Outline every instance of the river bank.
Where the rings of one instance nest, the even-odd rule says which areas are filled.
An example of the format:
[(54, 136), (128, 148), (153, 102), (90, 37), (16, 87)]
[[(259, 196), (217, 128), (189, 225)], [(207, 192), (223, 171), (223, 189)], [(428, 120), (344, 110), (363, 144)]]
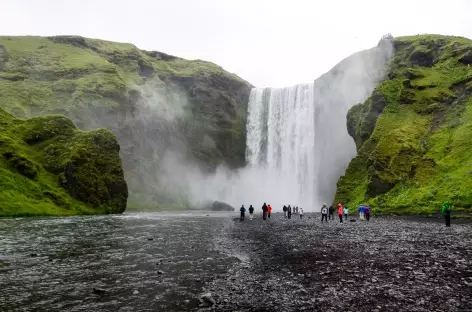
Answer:
[(388, 217), (374, 218), (369, 222), (346, 222), (342, 224), (337, 221), (321, 224), (317, 215), (307, 214), (302, 221), (296, 216), (290, 220), (285, 219), (282, 214), (275, 214), (271, 220), (262, 221), (260, 217), (252, 221), (234, 222), (230, 236), (224, 247), (247, 255), (248, 261), (239, 263), (222, 279), (213, 280), (204, 290), (212, 294), (215, 305), (200, 310), (229, 311), (372, 311), (472, 311), (472, 224), (454, 224), (449, 229), (437, 222), (421, 222), (413, 217)]
[(263, 221), (259, 214), (255, 220), (238, 221), (237, 213), (181, 212), (175, 213), (142, 213), (106, 216), (81, 216), (54, 218), (0, 218), (0, 274), (1, 280), (0, 311), (289, 311), (470, 311), (472, 307), (472, 224), (452, 223), (452, 228), (446, 228), (442, 223), (418, 221), (398, 217), (374, 218), (369, 222), (321, 223), (318, 215), (307, 213), (302, 221), (296, 214), (291, 220), (284, 219), (282, 213), (274, 213), (271, 220)]

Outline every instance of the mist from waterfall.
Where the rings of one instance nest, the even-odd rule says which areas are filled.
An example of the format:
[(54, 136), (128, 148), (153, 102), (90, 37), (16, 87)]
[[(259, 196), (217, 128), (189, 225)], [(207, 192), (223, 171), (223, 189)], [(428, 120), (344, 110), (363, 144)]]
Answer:
[(223, 166), (219, 167), (213, 175), (202, 178), (198, 172), (185, 171), (188, 181), (201, 181), (191, 184), (191, 202), (200, 202), (206, 200), (217, 200), (226, 202), (237, 208), (243, 204), (247, 207), (251, 204), (259, 211), (264, 202), (271, 204), (276, 211), (280, 211), (283, 205), (295, 205), (301, 207), (306, 211), (318, 211), (323, 203), (331, 203), (334, 197), (337, 181), (344, 173), (350, 161), (356, 154), (356, 148), (353, 140), (347, 132), (346, 117), (348, 110), (354, 105), (365, 101), (388, 73), (388, 64), (393, 55), (393, 45), (391, 40), (381, 40), (376, 47), (351, 55), (312, 83), (301, 84), (285, 88), (254, 88), (251, 92), (248, 108), (246, 154), (247, 166), (237, 171), (232, 171)]

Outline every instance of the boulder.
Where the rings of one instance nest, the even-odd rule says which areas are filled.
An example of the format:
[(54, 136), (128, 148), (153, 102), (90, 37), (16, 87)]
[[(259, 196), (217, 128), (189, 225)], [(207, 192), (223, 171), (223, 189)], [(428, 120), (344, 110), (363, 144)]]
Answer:
[(224, 202), (218, 201), (206, 201), (197, 208), (199, 210), (219, 211), (235, 211), (235, 208), (228, 204)]
[(211, 210), (214, 211), (235, 211), (235, 208), (228, 204), (223, 202), (218, 201), (214, 201), (211, 206)]

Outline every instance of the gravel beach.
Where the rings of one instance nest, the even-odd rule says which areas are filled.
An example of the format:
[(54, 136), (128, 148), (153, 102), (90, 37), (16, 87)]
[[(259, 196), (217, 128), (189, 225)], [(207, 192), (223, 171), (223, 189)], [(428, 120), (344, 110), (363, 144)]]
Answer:
[(242, 260), (227, 273), (207, 284), (202, 295), (200, 311), (391, 311), (472, 311), (472, 223), (454, 224), (448, 229), (443, 223), (412, 220), (401, 218), (372, 218), (370, 222), (365, 221), (347, 222), (340, 224), (338, 220), (320, 224), (320, 215), (306, 214), (302, 220), (295, 214), (290, 221), (278, 213), (264, 222), (259, 214), (256, 219), (242, 222), (236, 219), (217, 242), (220, 249), (243, 255)]

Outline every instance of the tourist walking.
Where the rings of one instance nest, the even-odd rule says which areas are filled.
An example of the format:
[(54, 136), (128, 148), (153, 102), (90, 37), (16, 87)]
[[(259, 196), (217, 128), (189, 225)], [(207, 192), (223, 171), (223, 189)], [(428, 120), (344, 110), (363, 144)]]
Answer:
[(299, 210), (300, 219), (302, 219), (303, 215), (303, 208), (300, 207)]
[(267, 218), (268, 207), (267, 206), (265, 202), (264, 203), (262, 207), (263, 215), (263, 220), (266, 220)]
[(251, 204), (248, 210), (249, 210), (250, 221), (251, 219), (252, 221), (254, 214), (253, 216), (254, 210), (254, 208)]
[(340, 202), (339, 204), (338, 202), (338, 214), (340, 222), (341, 223), (343, 223), (343, 207)]
[(271, 216), (272, 208), (270, 204), (268, 206), (268, 218), (272, 217)]
[(359, 218), (360, 220), (364, 220), (364, 206), (362, 205), (360, 205), (358, 210), (359, 212)]
[(449, 201), (445, 201), (443, 205), (441, 210), (445, 220), (446, 226), (446, 227), (450, 227), (450, 221), (451, 213), (452, 209), (450, 204)]
[(292, 212), (292, 208), (289, 204), (287, 211), (287, 213), (288, 219), (291, 219)]
[(245, 214), (246, 210), (243, 204), (242, 207), (240, 209), (240, 221), (244, 221), (245, 219)]
[(345, 206), (343, 212), (344, 210), (344, 217), (347, 222), (348, 218), (348, 208), (346, 207)]
[(287, 207), (285, 204), (283, 207), (284, 216), (286, 219), (287, 215)]
[(321, 220), (321, 224), (325, 219), (328, 224), (328, 210), (327, 205), (328, 204), (324, 203), (321, 209), (322, 218)]
[(329, 208), (329, 220), (332, 220), (330, 219), (334, 220), (334, 209), (331, 205)]
[(365, 207), (364, 205), (364, 215), (366, 220), (369, 221), (370, 219), (370, 206), (366, 205)]

